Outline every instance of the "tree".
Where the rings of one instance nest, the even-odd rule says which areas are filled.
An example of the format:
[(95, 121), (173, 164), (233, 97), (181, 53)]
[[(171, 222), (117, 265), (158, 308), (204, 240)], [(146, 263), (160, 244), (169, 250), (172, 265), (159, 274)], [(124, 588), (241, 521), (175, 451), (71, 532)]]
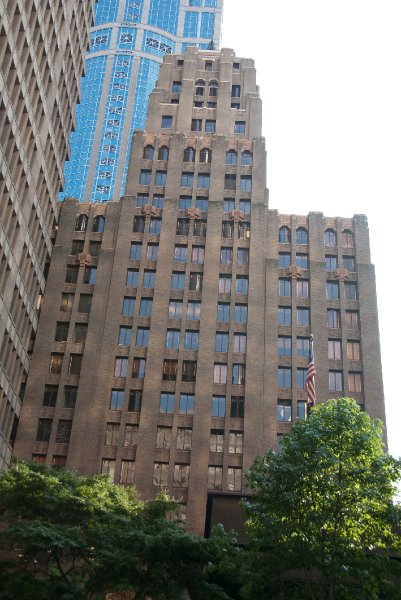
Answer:
[(230, 562), (230, 556), (236, 557), (238, 550), (230, 537), (221, 532), (209, 540), (188, 534), (176, 523), (165, 519), (166, 512), (176, 509), (177, 504), (163, 493), (154, 501), (140, 502), (132, 488), (113, 485), (105, 476), (81, 477), (65, 470), (50, 470), (41, 465), (29, 465), (20, 463), (0, 476), (0, 599), (73, 600), (88, 598), (104, 598), (106, 592), (118, 590), (132, 590), (137, 600), (150, 597), (154, 600), (181, 599), (188, 591), (192, 600), (229, 600), (229, 596), (217, 582)]
[(401, 587), (397, 588), (398, 562), (390, 558), (397, 549), (398, 540), (395, 529), (399, 522), (399, 511), (392, 501), (401, 472), (401, 464), (383, 451), (381, 422), (370, 418), (352, 399), (342, 397), (314, 407), (307, 419), (298, 421), (284, 439), (279, 454), (270, 451), (256, 460), (248, 475), (249, 485), (253, 492), (252, 500), (246, 504), (250, 542), (247, 560), (252, 566), (252, 572), (245, 587), (245, 598), (302, 598), (339, 600), (343, 598), (399, 598)]

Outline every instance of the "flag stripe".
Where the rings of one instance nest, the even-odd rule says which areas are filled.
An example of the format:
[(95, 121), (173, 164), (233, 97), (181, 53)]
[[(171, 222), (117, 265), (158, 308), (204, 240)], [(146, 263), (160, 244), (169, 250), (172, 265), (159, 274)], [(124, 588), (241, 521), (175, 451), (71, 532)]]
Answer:
[(313, 349), (313, 343), (311, 339), (310, 346), (309, 362), (308, 364), (307, 373), (305, 382), (305, 386), (307, 394), (307, 406), (311, 407), (315, 405), (316, 400), (316, 396), (315, 381), (316, 370), (314, 362)]

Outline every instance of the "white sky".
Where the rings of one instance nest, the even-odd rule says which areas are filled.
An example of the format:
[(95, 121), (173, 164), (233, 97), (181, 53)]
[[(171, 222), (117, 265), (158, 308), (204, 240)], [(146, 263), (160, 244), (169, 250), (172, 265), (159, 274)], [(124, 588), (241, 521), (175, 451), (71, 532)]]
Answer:
[(270, 190), (270, 208), (276, 208), (281, 213), (306, 214), (311, 211), (321, 211), (327, 216), (351, 217), (359, 213), (367, 214), (369, 222), (372, 260), (376, 268), (378, 304), (389, 445), (389, 451), (398, 458), (401, 454), (400, 410), (401, 398), (397, 397), (398, 373), (401, 358), (396, 351), (401, 335), (400, 300), (395, 301), (395, 292), (400, 293), (397, 243), (401, 238), (400, 209), (401, 187), (401, 1), (394, 0), (225, 0), (223, 24), (223, 47), (234, 48), (236, 55), (255, 59), (263, 106), (263, 132), (267, 145), (267, 186)]

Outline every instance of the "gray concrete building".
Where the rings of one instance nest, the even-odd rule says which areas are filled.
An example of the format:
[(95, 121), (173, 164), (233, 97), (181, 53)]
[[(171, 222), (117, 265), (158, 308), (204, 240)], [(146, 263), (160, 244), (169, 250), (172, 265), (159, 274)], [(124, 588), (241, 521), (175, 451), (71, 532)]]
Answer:
[(74, 469), (83, 474), (108, 473), (113, 481), (126, 485), (134, 484), (143, 498), (153, 497), (164, 487), (180, 502), (180, 514), (190, 530), (203, 535), (222, 514), (227, 527), (234, 523), (237, 500), (247, 493), (244, 472), (266, 448), (276, 448), (295, 420), (306, 416), (306, 396), (304, 385), (309, 353), (309, 335), (314, 333), (318, 401), (351, 394), (373, 417), (384, 417), (374, 273), (370, 259), (367, 217), (330, 218), (314, 212), (306, 216), (282, 215), (267, 206), (265, 142), (261, 134), (261, 105), (253, 60), (236, 57), (232, 50), (204, 51), (189, 47), (184, 55), (166, 56), (150, 101), (145, 131), (135, 131), (131, 154), (143, 157), (130, 162), (125, 196), (119, 203), (83, 204), (69, 198), (63, 204), (15, 448), (16, 457)]
[(75, 105), (79, 99), (79, 82), (84, 69), (84, 58), (89, 39), (89, 30), (93, 17), (93, 2), (51, 0), (47, 2), (15, 0), (0, 0), (0, 468), (8, 465), (11, 455), (11, 439), (19, 417), (23, 390), (29, 368), (30, 352), (37, 327), (38, 311), (45, 286), (45, 270), (51, 254), (51, 240), (59, 211), (57, 197), (62, 184), (64, 163), (69, 154), (69, 135), (74, 126)]

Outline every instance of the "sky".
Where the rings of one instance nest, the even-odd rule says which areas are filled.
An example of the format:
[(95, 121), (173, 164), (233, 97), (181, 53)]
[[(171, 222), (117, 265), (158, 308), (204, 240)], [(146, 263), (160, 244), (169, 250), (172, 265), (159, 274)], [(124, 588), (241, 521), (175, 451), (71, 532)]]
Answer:
[(401, 458), (401, 400), (397, 393), (400, 359), (396, 348), (401, 337), (400, 301), (395, 300), (394, 293), (400, 292), (397, 243), (401, 236), (401, 34), (401, 0), (225, 0), (224, 7), (222, 47), (234, 48), (237, 56), (254, 58), (263, 106), (263, 132), (267, 147), (267, 186), (270, 191), (269, 206), (284, 214), (307, 214), (311, 211), (321, 211), (326, 216), (351, 217), (355, 214), (366, 214), (368, 218), (372, 261), (375, 265), (389, 452)]

